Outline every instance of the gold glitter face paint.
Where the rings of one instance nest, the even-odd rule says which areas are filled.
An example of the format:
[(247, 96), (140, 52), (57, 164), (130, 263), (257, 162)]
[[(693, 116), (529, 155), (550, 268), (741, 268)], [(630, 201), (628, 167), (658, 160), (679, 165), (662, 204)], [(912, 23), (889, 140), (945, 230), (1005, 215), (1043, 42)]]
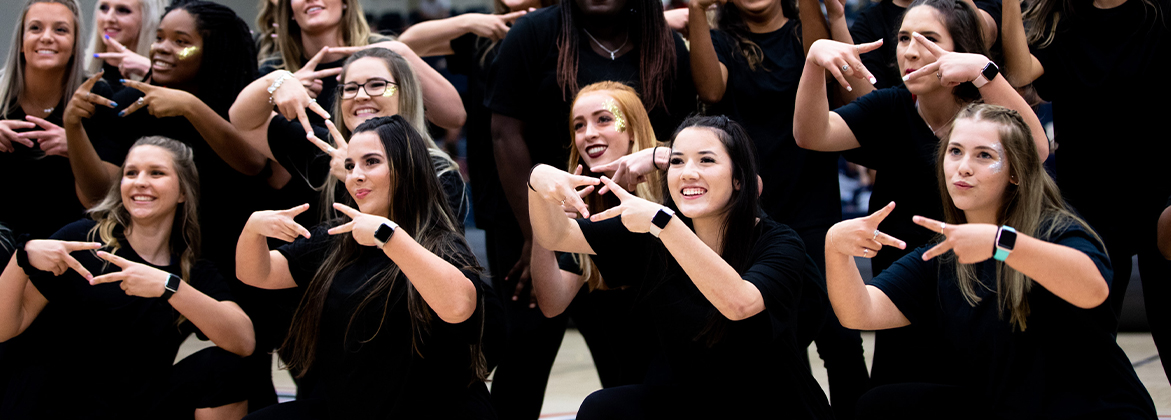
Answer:
[(615, 100), (611, 99), (607, 99), (603, 104), (603, 108), (613, 115), (615, 119), (615, 130), (620, 133), (626, 131), (626, 120), (624, 114), (617, 104)]
[(199, 47), (195, 46), (190, 46), (181, 50), (176, 54), (179, 59), (185, 60), (191, 57), (199, 52)]
[(382, 95), (384, 97), (390, 97), (395, 95), (397, 91), (397, 86), (393, 84), (388, 83)]

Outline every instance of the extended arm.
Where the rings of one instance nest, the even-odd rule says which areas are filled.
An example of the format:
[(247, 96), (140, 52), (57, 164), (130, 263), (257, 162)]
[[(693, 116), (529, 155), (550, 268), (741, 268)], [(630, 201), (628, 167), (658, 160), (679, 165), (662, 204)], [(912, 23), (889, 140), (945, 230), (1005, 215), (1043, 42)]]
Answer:
[(827, 238), (826, 245), (826, 261), (827, 289), (834, 312), (843, 326), (850, 329), (865, 330), (878, 330), (902, 327), (911, 323), (880, 289), (865, 284), (859, 272), (853, 256), (840, 253), (831, 246), (831, 242)]
[(0, 342), (4, 342), (22, 333), (31, 323), (48, 302), (30, 281), (28, 276), (17, 263), (15, 254), (0, 275)]
[[(569, 174), (547, 165), (540, 165), (533, 169), (528, 181), (522, 181), (519, 185), (527, 190), (528, 215), (531, 222), (533, 241), (546, 249), (564, 252), (591, 254), (595, 253), (586, 240), (578, 223), (566, 217), (561, 203), (564, 202), (577, 208), (583, 216), (588, 217), (589, 213), (584, 203), (575, 190), (576, 186), (597, 185), (597, 180), (593, 178)], [(526, 183), (531, 183), (532, 188), (527, 188)]]
[(257, 175), (262, 171), (267, 163), (267, 157), (250, 145), (246, 137), (229, 122), (223, 118), (203, 102), (198, 100), (191, 103), (186, 115), (191, 123), (217, 154), (235, 170), (246, 175)]
[(252, 321), (239, 305), (231, 301), (217, 301), (186, 283), (180, 281), (180, 287), (169, 300), (170, 305), (184, 316), (214, 343), (225, 350), (241, 356), (251, 355), (255, 347), (255, 337)]
[[(458, 92), (451, 83), (417, 55), (412, 49), (402, 42), (394, 41), (383, 42), (365, 47), (352, 47), (357, 48), (381, 47), (390, 49), (407, 59), (420, 82), (426, 115), (428, 120), (442, 127), (454, 129), (462, 127), (466, 119), (466, 112)], [(345, 50), (345, 48), (331, 48), (331, 52), (337, 50)]]
[(1002, 45), (1005, 63), (1004, 76), (1014, 88), (1024, 86), (1032, 82), (1044, 74), (1044, 69), (1039, 60), (1030, 52), (1026, 33), (1024, 27), (1020, 2), (1016, 0), (1007, 0), (1003, 2), (1002, 15), (1003, 30), (1002, 37)]
[(689, 5), (689, 18), (690, 49), (691, 59), (690, 64), (693, 75), (693, 79), (699, 98), (706, 103), (712, 104), (720, 101), (726, 91), (728, 72), (726, 66), (720, 62), (714, 47), (707, 18), (706, 9), (714, 2), (708, 1), (694, 0)]
[(410, 27), (399, 36), (399, 40), (408, 46), (420, 56), (424, 57), (442, 55), (448, 55), (454, 53), (451, 41), (467, 33), (471, 33), (494, 40), (499, 40), (505, 37), (509, 29), (507, 24), (524, 15), (528, 11), (523, 10), (501, 15), (473, 13), (467, 13), (444, 19), (432, 20), (415, 24)]
[[(812, 53), (806, 61), (799, 84), (794, 111), (793, 123), (795, 140), (799, 147), (820, 151), (840, 151), (861, 147), (847, 124), (839, 115), (829, 110), (829, 105), (823, 67), (811, 59)], [(822, 40), (817, 42), (835, 42)], [(815, 44), (814, 49), (819, 48)]]
[(1049, 154), (1049, 141), (1045, 130), (1035, 113), (1025, 100), (1020, 95), (1008, 82), (1005, 77), (997, 77), (980, 88), (980, 94), (986, 103), (1004, 106), (1017, 111), (1029, 126), (1035, 145), (1041, 159), (1045, 159)]
[(452, 264), (419, 245), (406, 231), (399, 229), (390, 239), (383, 248), (387, 256), (396, 263), (421, 296), (440, 318), (449, 323), (461, 323), (473, 315), (477, 306), (477, 291), (471, 280)]
[(1089, 256), (1073, 248), (1036, 239), (1019, 233), (1013, 252), (1005, 260), (1006, 264), (1032, 279), (1060, 298), (1078, 307), (1087, 309), (1097, 307), (1105, 301), (1110, 291), (1108, 286), (1098, 269)]
[(538, 306), (546, 317), (551, 318), (561, 314), (566, 310), (577, 294), (585, 280), (584, 276), (560, 269), (555, 252), (544, 248), (534, 243), (530, 262), (533, 290), (538, 302)]
[(818, 40), (830, 38), (830, 28), (827, 24), (827, 19), (821, 14), (821, 3), (817, 0), (798, 0), (799, 18), (801, 22), (801, 32), (803, 47), (803, 53), (808, 55), (813, 43)]
[[(254, 81), (245, 87), (240, 93), (230, 109), (229, 116), (231, 123), (246, 140), (247, 144), (255, 151), (269, 159), (275, 160), (268, 144), (267, 132), (270, 122), (276, 114), (273, 110), (273, 104), (269, 103), (267, 90), (277, 78), (281, 76), (283, 72), (273, 72)], [(297, 139), (288, 139), (292, 142)]]
[(688, 275), (700, 291), (722, 315), (733, 321), (745, 319), (760, 313), (766, 308), (760, 291), (756, 286), (744, 279), (718, 254), (706, 244), (677, 217), (673, 217), (659, 237), (667, 249)]

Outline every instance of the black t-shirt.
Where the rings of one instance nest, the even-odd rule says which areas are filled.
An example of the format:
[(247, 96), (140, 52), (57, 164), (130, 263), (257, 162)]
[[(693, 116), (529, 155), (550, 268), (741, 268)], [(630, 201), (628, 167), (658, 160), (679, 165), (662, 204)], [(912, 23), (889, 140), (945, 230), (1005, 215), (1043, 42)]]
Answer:
[[(880, 230), (906, 242), (908, 251), (924, 244), (933, 238), (934, 233), (913, 223), (912, 216), (917, 215), (942, 220), (942, 203), (937, 180), (935, 161), (939, 140), (919, 115), (911, 93), (901, 86), (877, 90), (835, 110), (843, 119), (852, 131), (861, 147), (851, 152), (852, 161), (878, 171), (869, 206), (874, 211), (894, 200), (896, 207), (880, 226)], [(905, 251), (887, 247), (871, 260), (876, 274), (903, 255)]]
[(727, 115), (745, 128), (755, 144), (758, 170), (763, 182), (761, 206), (772, 219), (797, 229), (835, 223), (841, 220), (840, 194), (837, 181), (837, 153), (815, 152), (798, 147), (793, 136), (793, 113), (797, 90), (805, 60), (804, 52), (799, 30), (800, 22), (791, 18), (782, 28), (767, 34), (748, 33), (748, 38), (763, 50), (763, 62), (751, 71), (733, 36), (714, 29), (711, 36), (719, 59), (728, 69), (727, 89), (722, 99), (709, 113)]
[(253, 211), (269, 209), (264, 205), (273, 192), (266, 182), (267, 174), (249, 176), (238, 172), (222, 159), (185, 117), (155, 118), (145, 108), (122, 118), (115, 115), (144, 95), (136, 89), (123, 89), (112, 98), (119, 106), (114, 109), (100, 107), (86, 125), (87, 134), (95, 145), (102, 160), (120, 166), (134, 143), (142, 137), (161, 136), (180, 141), (194, 150), (194, 161), (200, 177), (199, 216), (202, 227), (202, 256), (214, 262), (226, 273), (234, 273), (235, 246), (245, 223)]
[[(863, 11), (849, 28), (851, 36), (855, 44), (867, 43), (883, 39), (883, 45), (878, 49), (861, 55), (862, 62), (877, 80), (875, 87), (880, 89), (903, 84), (897, 61), (896, 50), (898, 43), (897, 35), (901, 21), (906, 9), (894, 4), (892, 0), (884, 0), (871, 4)], [(1002, 0), (981, 0), (974, 2), (977, 8), (988, 13), (996, 23), (998, 30), (1001, 25)], [(990, 52), (993, 60), (1000, 62), (1001, 48), (999, 33)]]
[[(573, 142), (568, 126), (574, 93), (565, 94), (558, 84), (556, 75), (558, 51), (555, 35), (561, 32), (560, 7), (555, 5), (531, 13), (516, 21), (508, 35), (498, 47), (499, 54), (490, 71), (491, 84), (484, 103), (493, 112), (522, 120), (525, 124), (524, 138), (533, 164), (542, 163), (562, 168), (568, 160), (568, 149)], [(695, 110), (696, 96), (692, 80), (687, 49), (681, 38), (673, 32), (676, 54), (675, 80), (665, 82), (663, 91), (666, 107), (660, 106), (647, 111), (657, 139), (667, 141), (683, 119)], [(579, 87), (602, 81), (615, 81), (625, 83), (641, 93), (639, 63), (642, 50), (636, 42), (634, 49), (614, 60), (595, 53), (589, 45), (589, 38), (581, 35), (579, 44), (577, 80)]]
[[(7, 180), (0, 185), (0, 222), (8, 226), (16, 236), (28, 234), (35, 238), (46, 238), (65, 225), (83, 217), (85, 209), (76, 195), (75, 181), (70, 163), (67, 157), (45, 155), (34, 140), (36, 147), (32, 148), (13, 142), (14, 152), (0, 152), (0, 179)], [(63, 115), (66, 103), (62, 101), (45, 120), (58, 126), (63, 126)], [(3, 116), (4, 120), (27, 121), (25, 111), (14, 102), (8, 115)], [(110, 87), (104, 83), (96, 83), (92, 92), (110, 98)], [(40, 126), (34, 128), (13, 130), (17, 132), (39, 131), (43, 130)]]
[(504, 198), (495, 161), (491, 133), (491, 111), (483, 104), (489, 82), (489, 68), (499, 52), (499, 44), (471, 32), (449, 42), (454, 53), (445, 57), (450, 72), (467, 76), (467, 87), (462, 96), (467, 116), (464, 126), (467, 150), (467, 163), (476, 227), (489, 229), (494, 226), (498, 217), (512, 217), (511, 210)]
[[(467, 320), (458, 324), (445, 323), (428, 305), (431, 321), (417, 352), (412, 349), (412, 331), (407, 299), (407, 278), (401, 274), (394, 282), (388, 296), (377, 298), (355, 315), (360, 302), (370, 293), (373, 281), (390, 268), (392, 262), (379, 248), (361, 247), (356, 260), (338, 271), (329, 288), (322, 312), (315, 357), (305, 378), (315, 386), (301, 394), (306, 399), (325, 399), (333, 418), (491, 418), (486, 386), (472, 374), (469, 346), (480, 340), (484, 314), (482, 282), (474, 272), (461, 270), (476, 287), (478, 304), (475, 313)], [(288, 261), (289, 271), (299, 287), (308, 287), (337, 239), (326, 232), (328, 225), (322, 224), (312, 229), (312, 239), (301, 238), (277, 249)], [(347, 236), (339, 240), (354, 240)], [(471, 251), (462, 249), (470, 257)]]
[[(1027, 295), (1030, 310), (1025, 331), (1014, 330), (1006, 314), (1001, 315), (997, 298), (996, 261), (990, 259), (975, 266), (980, 284), (974, 287), (981, 301), (973, 307), (966, 301), (958, 287), (953, 264), (941, 264), (940, 257), (924, 262), (921, 257), (929, 246), (924, 246), (903, 257), (869, 283), (885, 293), (912, 324), (924, 324), (938, 327), (950, 358), (957, 361), (955, 378), (974, 392), (972, 399), (985, 405), (1000, 418), (1135, 418), (1154, 419), (1154, 404), (1126, 356), (1115, 340), (1117, 320), (1109, 305), (1104, 304), (1092, 309), (1081, 309), (1056, 296), (1036, 282)], [(1070, 226), (1046, 241), (1075, 249), (1089, 256), (1108, 283), (1112, 281), (1112, 268), (1104, 249), (1082, 227)]]
[[(277, 194), (281, 208), (288, 208), (305, 203), (310, 203), (312, 211), (305, 212), (297, 220), (304, 225), (312, 225), (321, 220), (320, 192), (316, 190), (322, 186), (329, 180), (330, 170), (330, 156), (315, 145), (307, 140), (303, 126), (297, 121), (291, 121), (277, 114), (271, 120), (268, 130), (268, 144), (277, 162), (290, 172), (292, 179)], [(452, 211), (458, 230), (463, 231), (463, 222), (470, 208), (462, 175), (456, 170), (447, 170), (437, 176)], [(335, 191), (336, 195), (335, 200), (339, 202), (350, 202), (344, 186), (339, 183)], [(431, 160), (437, 172), (450, 166), (445, 159), (432, 155)], [(328, 130), (321, 125), (313, 124), (315, 136), (321, 139), (329, 139)]]
[(671, 372), (670, 382), (705, 396), (704, 400), (728, 409), (730, 414), (774, 417), (783, 414), (796, 418), (832, 418), (825, 395), (810, 373), (804, 346), (797, 346), (795, 333), (799, 301), (822, 291), (807, 286), (806, 273), (818, 273), (817, 268), (805, 253), (800, 237), (790, 228), (765, 218), (758, 223), (752, 235), (751, 263), (740, 276), (760, 290), (766, 310), (744, 320), (729, 321), (707, 300), (658, 239), (650, 235), (630, 233), (617, 217), (596, 223), (578, 219), (584, 237), (597, 254), (593, 258), (610, 286), (632, 286), (642, 295), (641, 304), (655, 326)]
[(1127, 1), (1118, 7), (1104, 10), (1081, 3), (1074, 14), (1063, 14), (1051, 45), (1032, 51), (1044, 66), (1045, 74), (1034, 83), (1041, 97), (1053, 103), (1054, 133), (1057, 144), (1057, 180), (1066, 198), (1104, 238), (1110, 241), (1112, 237), (1136, 238), (1151, 234), (1153, 224), (1161, 211), (1164, 197), (1171, 195), (1171, 184), (1151, 181), (1162, 179), (1171, 145), (1159, 136), (1168, 110), (1167, 102), (1155, 100), (1150, 90), (1139, 87), (1136, 82), (1147, 79), (1151, 73), (1171, 66), (1171, 32), (1164, 19), (1171, 6), (1166, 0), (1158, 0), (1161, 9), (1157, 13), (1141, 1)]
[[(143, 418), (166, 389), (172, 366), (180, 345), (189, 334), (198, 331), (190, 321), (178, 323), (181, 314), (160, 298), (145, 298), (127, 295), (117, 283), (91, 285), (72, 269), (59, 277), (47, 272), (28, 273), (31, 282), (49, 302), (45, 309), (59, 311), (51, 325), (39, 325), (60, 337), (68, 337), (68, 344), (77, 350), (80, 343), (87, 363), (64, 363), (60, 360), (51, 361), (46, 391), (58, 398), (68, 394), (70, 403), (46, 407), (57, 418), (105, 418), (112, 419)], [(201, 261), (192, 267), (188, 285), (218, 301), (232, 300), (227, 284), (211, 262)], [(130, 246), (129, 242), (118, 232), (120, 248), (115, 254), (130, 261), (146, 264), (177, 275), (181, 274), (178, 255), (173, 255), (168, 266), (156, 266), (145, 261)], [(69, 224), (53, 235), (52, 239), (71, 241), (89, 241), (89, 232), (97, 223), (87, 219)], [(119, 267), (98, 258), (94, 252), (80, 251), (71, 254), (95, 276), (120, 271)]]

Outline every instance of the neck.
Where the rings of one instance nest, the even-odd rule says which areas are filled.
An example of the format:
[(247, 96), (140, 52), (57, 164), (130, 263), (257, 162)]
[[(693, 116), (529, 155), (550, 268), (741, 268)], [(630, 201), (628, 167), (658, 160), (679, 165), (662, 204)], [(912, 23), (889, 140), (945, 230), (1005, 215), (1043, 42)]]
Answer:
[(31, 71), (26, 66), (24, 87), (23, 98), (20, 98), (22, 105), (34, 106), (38, 113), (44, 109), (56, 106), (62, 98), (64, 88), (63, 84), (65, 69), (54, 69), (47, 71)]
[(612, 47), (622, 43), (627, 39), (629, 26), (628, 22), (624, 19), (617, 16), (608, 17), (588, 16), (583, 16), (581, 24), (582, 28), (586, 30), (595, 38), (600, 41), (608, 44), (613, 43)]
[(779, 2), (775, 2), (776, 6), (759, 16), (742, 13), (741, 14), (750, 32), (755, 33), (770, 33), (778, 30), (786, 24), (788, 20), (784, 15)]
[(171, 231), (175, 215), (172, 211), (170, 215), (150, 220), (132, 220), (130, 228), (126, 230), (125, 235), (128, 242), (138, 255), (151, 264), (162, 266), (169, 265), (171, 257), (170, 241)]
[(1111, 9), (1120, 6), (1128, 0), (1094, 0), (1092, 5), (1096, 8), (1101, 9)]
[[(343, 38), (342, 32), (340, 23), (336, 28), (318, 33), (309, 33), (303, 30), (301, 32), (301, 38), (304, 58), (308, 59), (314, 56), (322, 49), (328, 47), (343, 47)], [(322, 60), (327, 62), (339, 59), (342, 55), (329, 54)]]
[(964, 213), (968, 223), (981, 223), (997, 225), (1000, 224), (998, 219), (996, 209), (990, 209), (988, 210), (965, 210)]
[(917, 97), (919, 115), (938, 136), (952, 121), (961, 108), (955, 97), (950, 94), (950, 90), (945, 90), (926, 95), (918, 95)]
[(724, 215), (692, 220), (693, 227), (697, 237), (710, 248), (718, 254), (722, 253), (723, 247), (723, 236)]

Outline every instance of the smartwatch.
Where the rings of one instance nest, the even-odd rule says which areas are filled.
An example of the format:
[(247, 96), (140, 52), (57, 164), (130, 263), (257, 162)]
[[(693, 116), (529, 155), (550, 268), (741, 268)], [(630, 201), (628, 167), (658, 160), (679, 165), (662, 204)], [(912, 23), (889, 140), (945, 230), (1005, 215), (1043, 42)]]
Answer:
[(165, 301), (168, 300), (177, 292), (181, 282), (181, 278), (173, 274), (170, 274), (165, 282), (164, 287), (165, 289), (163, 293), (160, 297)]
[(1008, 226), (1001, 226), (997, 233), (993, 258), (1002, 262), (1006, 260), (1006, 259), (1014, 249), (1017, 236), (1016, 230)]
[(651, 220), (651, 225), (648, 232), (657, 238), (663, 229), (665, 229), (670, 221), (676, 213), (667, 207), (662, 207)]
[(374, 238), (377, 243), (379, 248), (383, 248), (390, 239), (398, 226), (395, 222), (387, 221), (382, 224), (374, 233)]
[(996, 78), (999, 73), (999, 69), (993, 61), (989, 61), (981, 71), (980, 75), (976, 79), (971, 82), (976, 88), (980, 88)]

